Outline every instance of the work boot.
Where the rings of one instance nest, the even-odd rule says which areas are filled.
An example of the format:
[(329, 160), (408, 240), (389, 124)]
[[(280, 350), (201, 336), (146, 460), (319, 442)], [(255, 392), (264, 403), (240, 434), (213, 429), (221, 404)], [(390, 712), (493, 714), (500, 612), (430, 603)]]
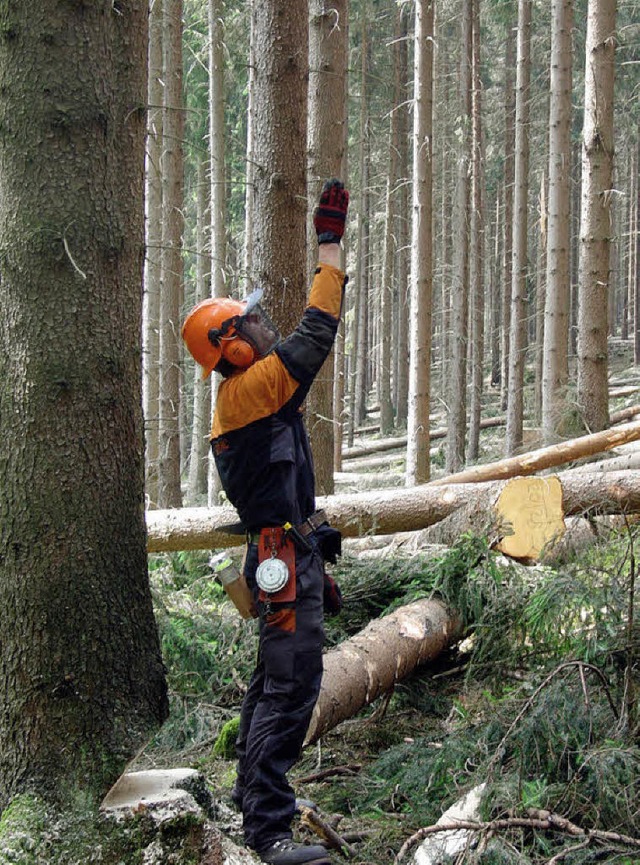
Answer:
[(259, 854), (261, 860), (269, 865), (332, 865), (325, 848), (321, 845), (306, 845), (296, 842), (289, 838), (284, 838), (276, 842)]

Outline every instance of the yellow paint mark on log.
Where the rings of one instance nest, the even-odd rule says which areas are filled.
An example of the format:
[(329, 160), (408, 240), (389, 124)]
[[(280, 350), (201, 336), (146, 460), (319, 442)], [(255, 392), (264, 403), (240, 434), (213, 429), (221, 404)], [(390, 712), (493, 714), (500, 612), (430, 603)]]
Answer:
[(561, 538), (565, 531), (561, 483), (556, 476), (548, 477), (520, 477), (510, 480), (501, 491), (496, 504), (496, 510), (501, 520), (511, 526), (513, 533), (503, 538), (497, 547), (505, 554), (515, 558), (537, 559), (545, 547)]

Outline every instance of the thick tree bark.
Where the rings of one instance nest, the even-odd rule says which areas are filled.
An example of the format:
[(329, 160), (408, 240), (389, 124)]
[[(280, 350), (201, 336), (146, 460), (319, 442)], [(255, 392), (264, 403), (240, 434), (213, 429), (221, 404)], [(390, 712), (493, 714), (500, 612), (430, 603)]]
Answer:
[(145, 0), (132, 0), (116, 13), (110, 4), (66, 4), (59, 7), (37, 0), (27, 4), (4, 4), (0, 70), (3, 95), (0, 105), (0, 307), (0, 693), (0, 811), (15, 794), (27, 790), (51, 799), (97, 802), (166, 715), (166, 688), (147, 577), (144, 516), (144, 481), (140, 343), (144, 246), (143, 188), (148, 7)]
[(352, 717), (380, 696), (390, 691), (419, 665), (434, 659), (461, 635), (461, 624), (458, 617), (437, 600), (423, 599), (401, 608), (385, 617), (373, 621), (357, 635), (325, 654), (321, 689), (304, 744), (311, 745), (342, 721)]
[[(325, 509), (331, 523), (347, 537), (421, 530), (444, 519), (469, 502), (477, 502), (476, 510), (486, 518), (482, 496), (488, 493), (495, 495), (501, 488), (502, 480), (491, 483), (457, 483), (448, 485), (425, 484), (408, 489), (397, 489), (319, 498), (318, 505)], [(235, 511), (228, 507), (181, 509), (147, 512), (148, 548), (151, 553), (191, 549), (208, 549), (236, 546), (244, 542), (243, 536), (230, 535), (224, 527), (238, 519)], [(603, 513), (638, 513), (640, 509), (640, 471), (613, 472), (609, 474), (568, 471), (558, 475), (563, 485), (565, 515), (571, 515), (596, 510)]]
[(253, 271), (259, 285), (265, 289), (265, 306), (285, 337), (296, 327), (303, 312), (308, 287), (306, 232), (306, 176), (308, 53), (308, 0), (294, 0), (285, 4), (277, 0), (263, 0), (252, 5), (255, 72), (254, 106), (255, 176), (253, 239)]

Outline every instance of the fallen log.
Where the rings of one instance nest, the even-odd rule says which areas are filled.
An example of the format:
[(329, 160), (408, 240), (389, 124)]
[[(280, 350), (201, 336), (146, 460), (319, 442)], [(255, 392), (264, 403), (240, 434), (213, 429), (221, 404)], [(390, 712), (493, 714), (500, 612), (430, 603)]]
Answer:
[(640, 405), (634, 405), (619, 410), (610, 414), (610, 425), (614, 425), (629, 421), (636, 416), (640, 414)]
[[(567, 471), (557, 475), (538, 478), (521, 477), (482, 485), (468, 502), (438, 523), (421, 531), (418, 540), (420, 544), (452, 544), (463, 532), (470, 531), (480, 534), (497, 529), (501, 517), (508, 519), (506, 509), (499, 506), (500, 496), (512, 485), (519, 485), (523, 491), (518, 495), (525, 511), (529, 512), (528, 525), (526, 514), (520, 527), (521, 537), (517, 539), (503, 538), (502, 547), (508, 554), (526, 558), (537, 558), (548, 543), (562, 534), (559, 525), (560, 516), (583, 516), (589, 514), (603, 514), (640, 513), (640, 471), (586, 474), (574, 471)], [(562, 494), (562, 507), (552, 506), (537, 491), (535, 482), (541, 485), (560, 483)], [(531, 491), (527, 491), (527, 483), (532, 484)], [(497, 531), (496, 540), (501, 533)]]
[(418, 665), (434, 659), (461, 635), (460, 619), (441, 602), (431, 599), (422, 599), (399, 609), (383, 618), (374, 620), (358, 634), (327, 653), (323, 660), (324, 669), (320, 693), (304, 743), (310, 745), (342, 721), (352, 717), (379, 696), (392, 690), (395, 684), (413, 671)]
[[(501, 488), (499, 484), (453, 484), (449, 486), (425, 484), (415, 487), (318, 498), (318, 506), (324, 508), (331, 523), (347, 537), (421, 530), (444, 519), (469, 502), (480, 515), (487, 500), (484, 496), (496, 495)], [(237, 521), (237, 515), (231, 507), (215, 507), (147, 511), (148, 552), (223, 548), (237, 545), (242, 542), (242, 536), (230, 534), (223, 526)], [(640, 471), (633, 471), (590, 474), (567, 471), (559, 475), (563, 489), (563, 504), (565, 516), (595, 511), (610, 514), (640, 512)]]
[(565, 441), (526, 453), (491, 463), (476, 466), (430, 482), (431, 486), (481, 482), (510, 478), (520, 475), (527, 475), (585, 457), (604, 452), (626, 443), (640, 439), (640, 422), (634, 422), (593, 434)]
[[(399, 436), (379, 440), (369, 445), (361, 446), (356, 445), (343, 451), (343, 459), (349, 459), (376, 454), (389, 450), (393, 450), (407, 447), (407, 436)], [(506, 421), (504, 417), (483, 418), (480, 423), (480, 429), (486, 429), (499, 427), (505, 425)], [(446, 438), (448, 431), (448, 427), (433, 428), (430, 432), (430, 441)]]

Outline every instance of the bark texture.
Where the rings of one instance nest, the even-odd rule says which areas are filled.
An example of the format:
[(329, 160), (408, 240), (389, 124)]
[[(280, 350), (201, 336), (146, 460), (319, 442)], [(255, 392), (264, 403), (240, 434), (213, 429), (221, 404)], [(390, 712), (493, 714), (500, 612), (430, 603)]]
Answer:
[(613, 116), (616, 0), (589, 0), (587, 21), (585, 88), (585, 106), (583, 138), (580, 245), (578, 340), (578, 400), (587, 428), (594, 431), (605, 429), (608, 424), (608, 295), (611, 288), (610, 247), (613, 230), (611, 212), (613, 155), (614, 151)]
[(143, 180), (146, 89), (147, 3), (141, 0), (117, 3), (55, 5), (39, 2), (3, 5), (0, 51), (0, 125), (0, 305), (0, 692), (0, 810), (15, 793), (29, 789), (62, 800), (79, 794), (98, 801), (167, 712), (165, 682), (147, 578), (143, 490), (144, 480), (140, 342), (144, 243)]
[(307, 93), (308, 79), (308, 3), (304, 0), (283, 3), (278, 0), (265, 0), (253, 4), (252, 20), (255, 64), (253, 129), (255, 152), (253, 242), (253, 278), (265, 291), (265, 303), (274, 321), (285, 336), (296, 326), (303, 312), (308, 280), (306, 269), (306, 202)]

